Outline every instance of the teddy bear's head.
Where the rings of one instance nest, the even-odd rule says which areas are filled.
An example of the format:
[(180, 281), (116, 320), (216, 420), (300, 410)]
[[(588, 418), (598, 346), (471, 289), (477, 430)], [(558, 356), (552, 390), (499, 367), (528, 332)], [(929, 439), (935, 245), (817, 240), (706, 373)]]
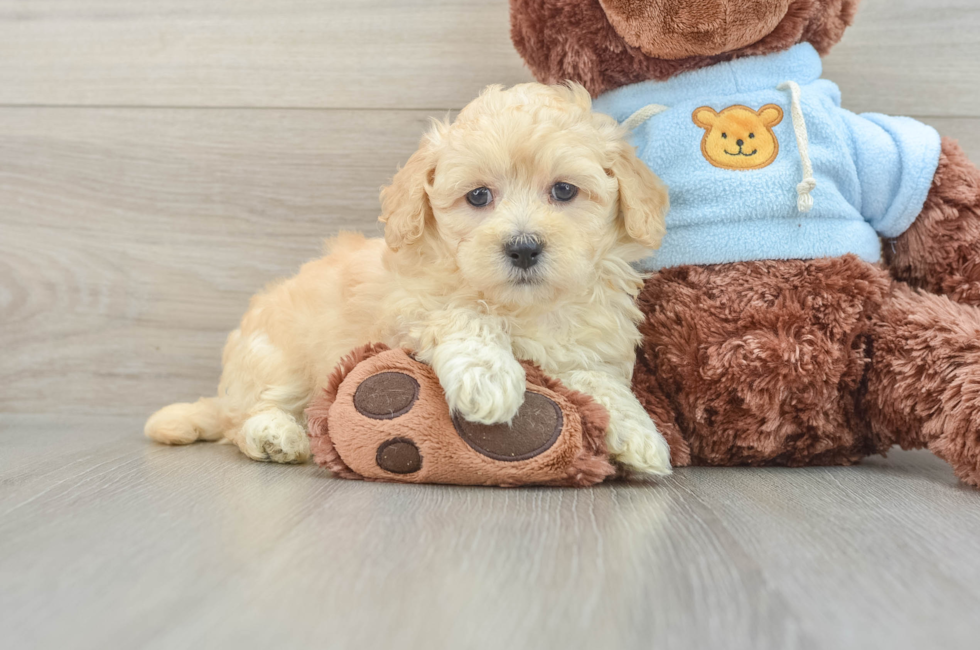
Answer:
[(839, 40), (855, 14), (859, 0), (510, 0), (512, 35), (515, 46), (537, 78), (546, 84), (571, 80), (583, 84), (594, 96), (621, 86), (652, 79), (664, 80), (676, 74), (736, 58), (778, 52), (803, 42), (809, 42), (823, 55)]
[(742, 170), (761, 169), (771, 164), (778, 155), (779, 147), (778, 140), (771, 129), (783, 120), (783, 111), (778, 105), (769, 104), (757, 110), (739, 105), (731, 106), (719, 112), (709, 107), (697, 108), (692, 117), (695, 124), (706, 130), (701, 146), (702, 152), (707, 161), (716, 167), (732, 170)]

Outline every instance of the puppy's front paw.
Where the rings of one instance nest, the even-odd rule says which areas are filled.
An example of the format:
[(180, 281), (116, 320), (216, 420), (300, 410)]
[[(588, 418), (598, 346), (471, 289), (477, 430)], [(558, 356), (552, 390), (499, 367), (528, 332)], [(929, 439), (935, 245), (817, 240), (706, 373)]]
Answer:
[(525, 387), (525, 373), (523, 367), (510, 355), (491, 358), (460, 358), (442, 368), (439, 376), (450, 410), (469, 422), (484, 424), (511, 423), (524, 401)]
[(648, 417), (638, 418), (629, 417), (619, 418), (612, 416), (607, 437), (610, 451), (614, 459), (633, 473), (657, 476), (665, 476), (671, 473), (669, 445)]

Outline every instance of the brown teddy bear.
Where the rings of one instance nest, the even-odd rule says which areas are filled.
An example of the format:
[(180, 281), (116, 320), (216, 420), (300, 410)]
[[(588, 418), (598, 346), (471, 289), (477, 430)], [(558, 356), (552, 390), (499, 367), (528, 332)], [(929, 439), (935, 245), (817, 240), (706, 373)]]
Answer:
[(821, 77), (820, 57), (836, 44), (854, 17), (859, 0), (511, 0), (513, 42), (537, 78), (544, 83), (579, 82), (594, 95), (595, 109), (612, 114), (632, 130), (641, 158), (670, 185), (672, 210), (663, 247), (648, 263), (651, 275), (642, 294), (644, 342), (634, 375), (634, 389), (671, 445), (673, 465), (787, 465), (850, 464), (894, 446), (929, 449), (950, 463), (963, 481), (980, 486), (980, 196), (980, 173), (953, 141), (910, 119), (843, 111), (837, 86)]

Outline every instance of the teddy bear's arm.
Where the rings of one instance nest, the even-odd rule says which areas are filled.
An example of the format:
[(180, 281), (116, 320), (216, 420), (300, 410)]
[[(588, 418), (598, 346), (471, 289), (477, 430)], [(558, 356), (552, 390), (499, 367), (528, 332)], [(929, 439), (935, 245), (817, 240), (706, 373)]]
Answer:
[(955, 301), (968, 304), (980, 304), (980, 172), (954, 140), (944, 137), (939, 164), (922, 212), (905, 232), (893, 239), (886, 239), (884, 243), (885, 258), (895, 277), (917, 287), (936, 293), (945, 294)]
[[(850, 136), (850, 148), (858, 191), (848, 196), (857, 210), (882, 238), (895, 238), (907, 230), (917, 217), (928, 194), (941, 152), (941, 137), (932, 127), (911, 118), (873, 113), (856, 114), (845, 109), (837, 109), (838, 115)], [(846, 164), (842, 156), (839, 164)]]

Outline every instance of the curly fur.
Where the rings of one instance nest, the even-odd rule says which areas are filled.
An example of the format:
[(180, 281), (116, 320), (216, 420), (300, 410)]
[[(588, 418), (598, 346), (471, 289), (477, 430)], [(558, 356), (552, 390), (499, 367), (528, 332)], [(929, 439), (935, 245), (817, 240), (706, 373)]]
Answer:
[(890, 286), (886, 273), (852, 256), (838, 259), (750, 262), (711, 266), (686, 266), (665, 270), (649, 280), (639, 300), (647, 319), (641, 325), (644, 341), (633, 384), (671, 445), (675, 466), (686, 462), (697, 465), (768, 464), (792, 465), (853, 463), (872, 451), (855, 410), (868, 358), (868, 338), (872, 315), (879, 310)]
[[(385, 240), (347, 233), (328, 243), (328, 255), (303, 266), (299, 273), (258, 295), (225, 346), (218, 396), (190, 404), (173, 404), (149, 418), (145, 431), (152, 439), (173, 444), (226, 437), (253, 459), (300, 463), (309, 456), (302, 411), (349, 350), (372, 341), (410, 349), (437, 374), (450, 408), (469, 421), (487, 424), (511, 421), (524, 400), (526, 372), (518, 360), (530, 360), (571, 388), (587, 393), (614, 414), (606, 432), (612, 457), (638, 471), (657, 474), (669, 473), (669, 448), (630, 390), (640, 314), (634, 302), (643, 278), (630, 266), (660, 244), (668, 202), (667, 189), (637, 157), (616, 120), (591, 112), (591, 100), (583, 87), (522, 84), (508, 90), (491, 86), (451, 123), (435, 122), (415, 153), (381, 195)], [(532, 269), (518, 270), (504, 248), (513, 239), (530, 237), (542, 244), (541, 258)], [(553, 199), (551, 190), (558, 181), (576, 185), (579, 194), (565, 203)], [(474, 207), (466, 199), (470, 190), (486, 187), (494, 198), (488, 206)]]
[(880, 313), (875, 317), (873, 330), (874, 356), (868, 375), (868, 393), (864, 403), (868, 421), (872, 425), (873, 446), (882, 451), (895, 444), (907, 449), (927, 448), (951, 464), (957, 475), (966, 483), (980, 488), (980, 330), (980, 310), (953, 302), (949, 298), (916, 291), (901, 283), (895, 283)]
[(869, 454), (884, 453), (895, 444), (907, 449), (928, 448), (949, 462), (965, 483), (980, 485), (980, 314), (980, 310), (894, 282), (885, 270), (850, 256), (838, 259), (752, 262), (700, 267), (690, 266), (664, 270), (648, 282), (639, 300), (647, 316), (641, 328), (645, 338), (634, 378), (634, 388), (671, 445), (674, 465), (815, 465), (856, 463)]

